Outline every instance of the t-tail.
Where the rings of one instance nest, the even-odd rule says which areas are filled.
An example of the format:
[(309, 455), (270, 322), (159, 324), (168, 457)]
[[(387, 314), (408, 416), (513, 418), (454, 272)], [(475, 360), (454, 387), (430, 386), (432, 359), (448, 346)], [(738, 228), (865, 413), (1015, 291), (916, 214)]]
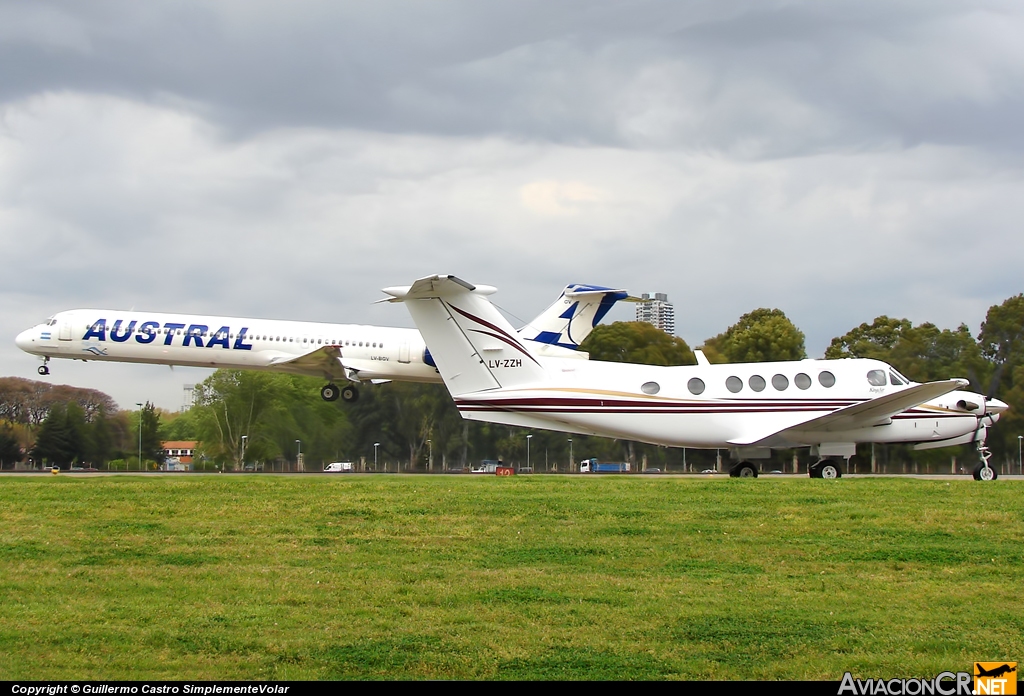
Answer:
[(428, 347), (450, 393), (455, 397), (477, 392), (539, 384), (547, 380), (547, 375), (537, 356), (526, 347), (513, 328), (486, 296), (496, 291), (491, 286), (475, 286), (454, 276), (435, 275), (417, 280), (411, 286), (386, 288), (384, 292), (405, 303)]
[(564, 289), (562, 294), (556, 301), (534, 320), (519, 330), (520, 337), (537, 343), (572, 350), (576, 350), (583, 341), (594, 329), (618, 301), (640, 301), (625, 290), (608, 288), (594, 285), (570, 284)]

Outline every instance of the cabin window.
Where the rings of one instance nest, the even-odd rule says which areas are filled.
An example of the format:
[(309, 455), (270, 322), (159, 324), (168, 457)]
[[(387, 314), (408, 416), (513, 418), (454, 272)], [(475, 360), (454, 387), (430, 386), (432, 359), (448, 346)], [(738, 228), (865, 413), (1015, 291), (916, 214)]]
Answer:
[(824, 371), (819, 373), (818, 380), (820, 384), (824, 387), (828, 388), (833, 387), (836, 381), (835, 377), (830, 371)]
[(875, 369), (877, 370), (870, 370), (867, 374), (867, 381), (872, 386), (884, 386), (887, 384), (885, 371)]
[(694, 377), (689, 380), (687, 385), (688, 389), (692, 394), (697, 395), (701, 394), (705, 389), (705, 383), (699, 378)]
[(748, 385), (756, 392), (760, 392), (764, 390), (766, 386), (766, 382), (764, 378), (759, 375), (755, 375), (750, 377), (748, 381)]
[(733, 393), (737, 393), (741, 391), (743, 387), (743, 383), (741, 379), (735, 376), (730, 376), (726, 381), (726, 386), (729, 391)]
[(651, 381), (644, 383), (641, 387), (641, 391), (646, 394), (653, 395), (657, 394), (660, 390), (660, 385), (656, 382)]
[(777, 374), (772, 377), (772, 384), (775, 389), (779, 391), (783, 391), (787, 389), (789, 385), (789, 381), (787, 377), (781, 374)]
[(803, 373), (798, 373), (794, 378), (794, 382), (797, 387), (802, 390), (806, 390), (811, 386), (812, 382), (811, 378), (807, 374)]
[(894, 371), (890, 371), (889, 375), (890, 383), (895, 386), (904, 385), (909, 384), (909, 380)]

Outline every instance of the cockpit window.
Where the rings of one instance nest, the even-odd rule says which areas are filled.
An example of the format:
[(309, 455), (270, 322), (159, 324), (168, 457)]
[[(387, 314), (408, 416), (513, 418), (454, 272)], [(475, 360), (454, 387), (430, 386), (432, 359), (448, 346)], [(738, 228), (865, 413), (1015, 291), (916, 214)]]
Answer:
[(899, 373), (894, 370), (890, 370), (889, 375), (890, 384), (895, 385), (906, 385), (910, 383), (910, 381)]
[(886, 374), (884, 370), (877, 370), (872, 370), (867, 373), (867, 380), (871, 386), (886, 386)]

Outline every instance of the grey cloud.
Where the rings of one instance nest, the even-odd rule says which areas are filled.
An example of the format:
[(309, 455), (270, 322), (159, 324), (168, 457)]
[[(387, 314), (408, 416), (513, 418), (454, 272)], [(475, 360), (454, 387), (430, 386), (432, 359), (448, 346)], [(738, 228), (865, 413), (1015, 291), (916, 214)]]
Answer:
[(719, 149), (745, 156), (781, 156), (883, 142), (960, 144), (1019, 149), (1024, 57), (1017, 46), (1024, 15), (1016, 4), (1001, 1), (976, 4), (888, 2), (802, 3), (707, 2), (585, 3), (516, 2), (500, 3), (233, 3), (53, 3), (34, 10), (54, 20), (22, 22), (56, 29), (0, 36), (0, 62), (16, 67), (0, 87), (0, 98), (15, 99), (44, 90), (96, 91), (148, 100), (184, 99), (235, 133), (279, 127), (319, 126), (444, 135), (498, 135), (562, 142), (657, 148)]

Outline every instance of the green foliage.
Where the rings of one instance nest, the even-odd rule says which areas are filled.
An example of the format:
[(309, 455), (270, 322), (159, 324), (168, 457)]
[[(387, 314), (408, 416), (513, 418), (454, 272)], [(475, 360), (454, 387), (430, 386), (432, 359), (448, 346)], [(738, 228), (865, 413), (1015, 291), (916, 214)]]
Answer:
[(833, 339), (825, 354), (827, 359), (852, 358), (871, 358), (888, 362), (913, 381), (924, 382), (959, 377), (967, 377), (976, 391), (984, 391), (982, 381), (989, 370), (978, 344), (973, 338), (968, 327), (962, 324), (954, 331), (946, 329), (940, 330), (932, 323), (924, 323), (914, 327), (909, 320), (879, 316), (870, 325), (865, 323), (842, 336)]
[(935, 674), (996, 650), (999, 657), (1024, 654), (1022, 582), (1024, 509), (1019, 483), (928, 480), (765, 478), (754, 481), (704, 478), (424, 476), (253, 477), (0, 477), (0, 513), (5, 531), (0, 541), (0, 650), (5, 680), (87, 680), (568, 679), (835, 680), (848, 669), (857, 677)]
[(23, 458), (23, 453), (16, 437), (10, 427), (4, 426), (0, 431), (0, 469), (13, 467), (15, 463), (20, 462)]
[(706, 341), (703, 349), (711, 362), (762, 362), (805, 359), (804, 335), (781, 310), (761, 308), (743, 315), (738, 322), (719, 335)]
[(1000, 305), (991, 307), (981, 328), (978, 340), (982, 354), (993, 366), (989, 394), (996, 395), (1000, 389), (1011, 388), (1014, 370), (1024, 363), (1024, 293), (1007, 299)]
[(162, 463), (165, 457), (160, 436), (160, 417), (152, 403), (146, 402), (140, 413), (141, 424), (140, 439), (143, 460)]
[(598, 325), (581, 345), (581, 350), (588, 352), (591, 360), (667, 366), (680, 365), (692, 365), (696, 363), (693, 353), (683, 339), (670, 335), (647, 322), (616, 322), (609, 325)]

